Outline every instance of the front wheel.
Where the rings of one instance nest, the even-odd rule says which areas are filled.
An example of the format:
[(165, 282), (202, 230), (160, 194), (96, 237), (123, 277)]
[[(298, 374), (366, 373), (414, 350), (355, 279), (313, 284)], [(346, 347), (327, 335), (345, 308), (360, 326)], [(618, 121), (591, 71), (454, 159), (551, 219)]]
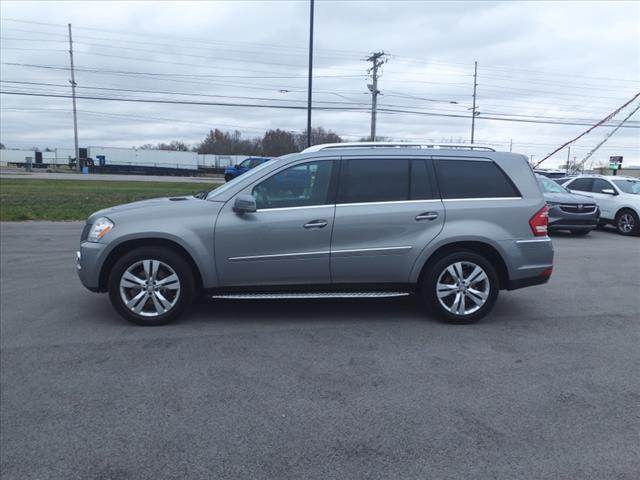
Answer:
[(142, 247), (129, 252), (117, 261), (111, 271), (109, 279), (109, 296), (112, 304), (117, 312), (126, 319), (135, 324), (146, 326), (164, 325), (174, 320), (187, 308), (193, 297), (195, 285), (192, 269), (182, 256), (169, 249), (160, 247)]
[(631, 210), (621, 210), (616, 216), (615, 221), (615, 225), (617, 230), (620, 234), (627, 235), (632, 235), (637, 234), (640, 230), (640, 223), (637, 214)]
[(468, 324), (478, 321), (491, 311), (498, 297), (499, 281), (496, 270), (485, 257), (470, 251), (460, 251), (447, 254), (432, 265), (426, 273), (419, 288), (420, 295), (430, 309), (439, 317), (448, 323), (457, 324)]

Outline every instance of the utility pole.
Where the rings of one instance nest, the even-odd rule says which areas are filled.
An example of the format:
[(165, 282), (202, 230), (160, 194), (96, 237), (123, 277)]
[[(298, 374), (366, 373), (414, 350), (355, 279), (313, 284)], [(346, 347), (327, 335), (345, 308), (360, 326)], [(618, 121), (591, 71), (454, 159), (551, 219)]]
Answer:
[(310, 147), (312, 142), (311, 118), (312, 112), (312, 81), (313, 59), (313, 39), (314, 17), (314, 0), (310, 0), (310, 22), (309, 45), (308, 75), (308, 95), (307, 118), (307, 147)]
[(383, 52), (375, 52), (365, 60), (372, 62), (372, 66), (369, 70), (372, 76), (372, 84), (367, 85), (372, 95), (371, 120), (371, 129), (370, 140), (375, 142), (376, 136), (376, 125), (377, 103), (377, 97), (380, 93), (378, 89), (378, 68), (382, 66), (387, 60), (383, 58), (386, 54)]
[(512, 152), (513, 150), (513, 142), (511, 138), (510, 140), (510, 144), (509, 151)]
[(80, 172), (81, 170), (79, 154), (77, 121), (76, 98), (76, 87), (74, 67), (73, 49), (72, 32), (71, 23), (68, 24), (69, 42), (70, 68), (71, 74), (71, 79), (70, 81), (72, 89), (73, 114), (74, 130), (74, 140), (76, 164), (76, 171)]
[(570, 167), (569, 169), (570, 159), (570, 146), (568, 146), (567, 155), (566, 170), (566, 174), (569, 175), (570, 171), (569, 173)]
[(473, 99), (472, 114), (471, 137), (471, 144), (475, 143), (474, 142), (475, 124), (475, 118), (477, 114), (476, 112), (477, 108), (476, 104), (477, 82), (477, 60), (474, 63), (474, 76)]

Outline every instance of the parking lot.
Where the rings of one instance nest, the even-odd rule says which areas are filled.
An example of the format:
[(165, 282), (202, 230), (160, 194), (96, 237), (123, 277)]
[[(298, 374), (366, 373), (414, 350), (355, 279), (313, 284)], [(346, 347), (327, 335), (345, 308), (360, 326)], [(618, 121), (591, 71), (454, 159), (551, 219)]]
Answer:
[(60, 478), (69, 479), (224, 479), (228, 478), (399, 479), (488, 478), (513, 479), (636, 479), (640, 470), (640, 240), (598, 230), (585, 237), (554, 235), (555, 271), (549, 284), (513, 292), (503, 292), (493, 313), (478, 325), (448, 326), (423, 315), (412, 299), (293, 301), (202, 301), (177, 324), (156, 328), (131, 327), (113, 311), (106, 296), (88, 293), (75, 277), (74, 254), (82, 225), (78, 223), (2, 223), (1, 231), (1, 468), (4, 479)]

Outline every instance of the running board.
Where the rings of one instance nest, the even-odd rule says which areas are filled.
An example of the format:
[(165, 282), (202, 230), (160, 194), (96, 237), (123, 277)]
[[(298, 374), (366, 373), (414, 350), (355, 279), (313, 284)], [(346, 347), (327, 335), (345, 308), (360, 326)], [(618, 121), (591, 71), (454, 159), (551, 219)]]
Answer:
[(331, 298), (382, 298), (408, 296), (410, 292), (392, 291), (345, 291), (343, 292), (297, 292), (249, 293), (210, 294), (209, 297), (216, 299), (232, 299), (237, 300), (254, 299), (308, 299)]

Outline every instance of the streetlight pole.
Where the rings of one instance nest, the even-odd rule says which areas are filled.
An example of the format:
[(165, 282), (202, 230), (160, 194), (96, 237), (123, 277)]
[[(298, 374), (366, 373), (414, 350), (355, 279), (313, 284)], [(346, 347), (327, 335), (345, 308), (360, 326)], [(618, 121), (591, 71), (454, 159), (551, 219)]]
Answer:
[(307, 118), (307, 147), (310, 147), (312, 142), (311, 120), (312, 110), (312, 81), (313, 59), (313, 41), (314, 19), (314, 0), (310, 0), (310, 19), (309, 28), (310, 28), (309, 35), (309, 49), (308, 72), (308, 95)]

